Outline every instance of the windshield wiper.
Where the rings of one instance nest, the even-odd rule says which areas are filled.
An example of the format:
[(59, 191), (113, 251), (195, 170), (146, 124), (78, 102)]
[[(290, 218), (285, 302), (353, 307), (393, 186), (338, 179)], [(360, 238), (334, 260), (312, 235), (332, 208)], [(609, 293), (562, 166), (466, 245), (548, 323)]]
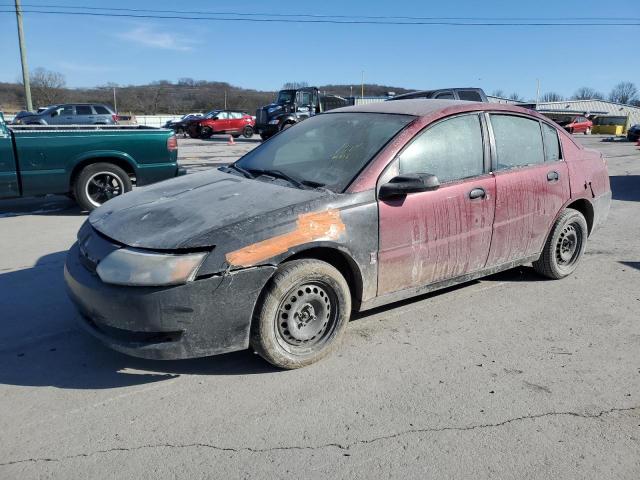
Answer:
[(298, 188), (303, 189), (309, 188), (305, 184), (293, 177), (285, 173), (280, 170), (274, 169), (251, 169), (249, 170), (252, 174), (265, 175), (283, 179), (287, 181)]
[(243, 174), (246, 178), (250, 178), (253, 179), (254, 177), (251, 172), (235, 164), (231, 164), (226, 167), (229, 169), (233, 169)]

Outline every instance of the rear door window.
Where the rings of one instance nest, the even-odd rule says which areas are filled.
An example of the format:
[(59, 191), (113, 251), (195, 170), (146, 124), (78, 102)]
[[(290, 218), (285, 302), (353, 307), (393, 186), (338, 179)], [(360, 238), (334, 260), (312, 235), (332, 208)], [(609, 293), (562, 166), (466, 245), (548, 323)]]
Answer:
[(76, 105), (76, 114), (79, 115), (92, 115), (93, 113), (91, 106), (85, 105)]
[(440, 99), (454, 99), (454, 97), (453, 92), (449, 91), (445, 91), (447, 92), (442, 92), (437, 94), (435, 97), (435, 98)]
[(501, 170), (539, 164), (543, 163), (545, 159), (540, 124), (537, 120), (511, 115), (491, 114), (490, 117), (495, 139), (497, 162), (497, 169)]
[(484, 152), (480, 120), (478, 114), (472, 114), (452, 118), (438, 123), (421, 133), (399, 156), (399, 174), (406, 174), (418, 173), (436, 175), (441, 183), (481, 175), (484, 170)]
[(102, 115), (110, 115), (110, 113), (105, 107), (96, 105), (96, 106), (93, 107), (97, 114)]
[(482, 102), (482, 98), (478, 91), (470, 90), (458, 90), (458, 96), (460, 100), (479, 102)]
[(558, 135), (556, 129), (550, 126), (545, 123), (542, 123), (542, 127), (543, 137), (545, 152), (545, 161), (550, 162), (557, 161), (561, 159), (561, 152)]

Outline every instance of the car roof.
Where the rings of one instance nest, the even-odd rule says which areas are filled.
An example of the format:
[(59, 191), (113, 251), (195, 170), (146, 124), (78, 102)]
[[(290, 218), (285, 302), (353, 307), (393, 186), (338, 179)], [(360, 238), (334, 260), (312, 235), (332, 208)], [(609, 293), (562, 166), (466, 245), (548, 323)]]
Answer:
[(537, 112), (510, 104), (502, 104), (486, 102), (476, 102), (457, 100), (431, 99), (406, 99), (387, 102), (380, 102), (340, 108), (325, 112), (328, 114), (346, 112), (400, 114), (422, 117), (442, 112), (446, 110), (451, 113), (470, 111), (482, 111), (486, 110), (499, 111), (505, 111), (524, 114), (535, 117), (542, 118)]

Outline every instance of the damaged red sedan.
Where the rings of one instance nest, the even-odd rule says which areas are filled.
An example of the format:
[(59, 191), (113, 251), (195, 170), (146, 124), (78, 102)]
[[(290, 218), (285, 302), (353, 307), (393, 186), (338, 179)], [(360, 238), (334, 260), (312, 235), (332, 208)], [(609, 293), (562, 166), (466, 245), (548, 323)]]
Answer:
[(231, 165), (157, 184), (116, 198), (91, 213), (66, 259), (65, 276), (69, 293), (80, 313), (81, 324), (108, 346), (131, 355), (159, 359), (199, 357), (250, 348), (278, 367), (293, 368), (308, 365), (327, 355), (337, 344), (353, 311), (365, 310), (532, 262), (536, 272), (556, 280), (572, 273), (583, 255), (588, 237), (608, 215), (611, 196), (606, 164), (600, 153), (581, 148), (562, 128), (534, 112), (514, 106), (442, 100), (403, 100), (334, 110), (311, 118), (277, 135)]

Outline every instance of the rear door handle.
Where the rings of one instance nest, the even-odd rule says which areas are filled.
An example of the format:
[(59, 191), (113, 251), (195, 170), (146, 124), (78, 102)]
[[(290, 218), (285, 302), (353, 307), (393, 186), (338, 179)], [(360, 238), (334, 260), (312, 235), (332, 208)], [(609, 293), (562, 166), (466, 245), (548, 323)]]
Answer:
[(559, 179), (559, 173), (555, 171), (551, 171), (547, 173), (547, 181), (552, 182), (558, 181)]
[(482, 188), (478, 187), (473, 189), (469, 192), (469, 198), (472, 199), (485, 198), (486, 196), (486, 191)]

